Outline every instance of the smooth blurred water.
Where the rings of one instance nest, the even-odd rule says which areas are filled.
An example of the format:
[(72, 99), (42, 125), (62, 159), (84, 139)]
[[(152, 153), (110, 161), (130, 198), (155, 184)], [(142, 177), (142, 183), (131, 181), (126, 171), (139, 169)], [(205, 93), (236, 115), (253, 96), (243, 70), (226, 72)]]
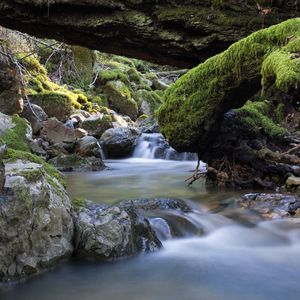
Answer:
[[(231, 215), (222, 213), (223, 204), (229, 202), (231, 198), (240, 196), (239, 192), (212, 191), (206, 190), (205, 186), (199, 182), (192, 188), (187, 187), (183, 180), (191, 175), (191, 171), (195, 166), (195, 162), (176, 162), (154, 161), (130, 159), (123, 161), (107, 161), (112, 170), (96, 173), (70, 174), (68, 178), (70, 189), (74, 196), (84, 196), (94, 201), (112, 203), (118, 200), (164, 196), (181, 198), (193, 204), (194, 212), (190, 213), (168, 212), (153, 212), (151, 222), (162, 229), (162, 234), (166, 239), (163, 243), (164, 247), (162, 251), (112, 263), (104, 263), (73, 261), (61, 265), (49, 272), (19, 284), (7, 286), (5, 291), (0, 292), (0, 300), (115, 300), (119, 299), (142, 300), (294, 300), (300, 299), (300, 219), (291, 219), (272, 221), (262, 221), (241, 210)], [(169, 224), (173, 223), (182, 238), (171, 238), (171, 233), (165, 228), (164, 217)]]

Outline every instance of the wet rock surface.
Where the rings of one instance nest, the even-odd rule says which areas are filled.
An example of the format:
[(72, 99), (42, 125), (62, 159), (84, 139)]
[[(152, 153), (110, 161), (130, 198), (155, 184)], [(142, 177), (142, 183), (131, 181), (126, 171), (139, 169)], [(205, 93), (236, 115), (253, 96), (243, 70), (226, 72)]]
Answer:
[(237, 202), (243, 207), (252, 210), (256, 212), (264, 218), (267, 219), (274, 219), (294, 216), (296, 214), (300, 211), (297, 210), (300, 208), (300, 198), (293, 195), (279, 194), (251, 193), (253, 194), (247, 194), (241, 199)]
[(107, 207), (88, 202), (86, 202), (86, 207), (80, 207), (75, 217), (76, 230), (75, 243), (76, 250), (75, 253), (79, 256), (89, 258), (104, 260), (131, 256), (136, 254), (156, 251), (162, 247), (161, 243), (152, 229), (148, 220), (139, 214), (133, 205), (125, 207), (119, 206)]

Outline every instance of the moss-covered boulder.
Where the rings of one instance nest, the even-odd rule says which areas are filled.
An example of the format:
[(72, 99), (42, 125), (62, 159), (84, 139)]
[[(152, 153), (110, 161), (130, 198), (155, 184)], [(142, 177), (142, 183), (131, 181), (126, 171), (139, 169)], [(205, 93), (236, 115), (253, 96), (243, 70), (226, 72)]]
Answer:
[(28, 121), (16, 115), (14, 116), (8, 116), (4, 114), (0, 113), (0, 146), (5, 145), (10, 148), (23, 151), (29, 151), (29, 143), (32, 137), (31, 127)]
[(88, 118), (87, 118), (82, 122), (81, 127), (87, 131), (89, 135), (91, 135), (97, 138), (100, 138), (103, 133), (108, 129), (113, 127), (112, 121), (112, 117), (109, 115), (98, 114), (100, 115), (93, 115)]
[(63, 122), (67, 120), (72, 113), (73, 112), (73, 108), (72, 99), (68, 94), (60, 92), (45, 92), (43, 93), (38, 93), (30, 97), (31, 100), (34, 104), (38, 105), (43, 108), (43, 109), (49, 117), (55, 117), (59, 120)]
[(180, 151), (192, 151), (201, 154), (207, 151), (218, 133), (223, 114), (232, 108), (237, 108), (243, 106), (247, 100), (261, 89), (274, 82), (277, 89), (286, 92), (297, 89), (300, 82), (300, 76), (299, 69), (300, 61), (298, 53), (300, 52), (300, 19), (296, 18), (257, 32), (231, 46), (228, 50), (209, 59), (183, 76), (167, 90), (164, 97), (165, 101), (158, 111), (157, 116), (162, 131), (173, 147)]
[(130, 90), (123, 82), (118, 80), (119, 81), (111, 81), (107, 83), (104, 87), (104, 91), (105, 91), (108, 97), (108, 101), (111, 108), (121, 114), (127, 115), (133, 120), (137, 119), (138, 113), (138, 106), (136, 102), (132, 97), (132, 94)]
[(139, 107), (140, 112), (141, 114), (152, 115), (155, 111), (162, 103), (162, 97), (160, 97), (155, 91), (143, 90), (138, 90), (134, 95), (137, 100)]
[(71, 213), (71, 204), (64, 188), (62, 178), (55, 169), (46, 164), (38, 157), (26, 152), (9, 150), (4, 159), (5, 171), (5, 182), (3, 191), (4, 195), (0, 202), (0, 253), (0, 280), (20, 279), (42, 271), (46, 268), (51, 267), (60, 259), (71, 255), (73, 248), (72, 242), (73, 238), (73, 221)]

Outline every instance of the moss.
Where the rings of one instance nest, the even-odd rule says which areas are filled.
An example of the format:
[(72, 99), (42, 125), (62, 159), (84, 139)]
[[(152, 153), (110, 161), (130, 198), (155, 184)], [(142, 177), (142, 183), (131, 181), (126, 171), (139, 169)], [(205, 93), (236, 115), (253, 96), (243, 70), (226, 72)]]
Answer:
[(20, 189), (16, 192), (15, 196), (22, 201), (27, 209), (31, 211), (33, 204), (32, 196), (31, 195), (28, 187), (20, 187)]
[(248, 101), (243, 107), (237, 110), (237, 114), (242, 120), (254, 133), (258, 133), (262, 127), (267, 135), (273, 138), (280, 136), (282, 136), (288, 132), (283, 128), (274, 122), (271, 117), (271, 107), (269, 103), (265, 102), (254, 102)]
[(128, 115), (132, 120), (136, 119), (138, 112), (138, 106), (136, 102), (132, 97), (132, 95), (130, 89), (121, 81), (113, 81), (109, 82), (105, 85), (104, 90), (107, 94), (109, 103), (111, 108), (122, 114)]
[(76, 68), (76, 70), (79, 76), (78, 80), (75, 80), (75, 83), (80, 86), (84, 88), (90, 84), (93, 78), (94, 71), (95, 57), (94, 51), (83, 47), (77, 46), (72, 46), (72, 50), (74, 63)]
[[(206, 136), (215, 125), (221, 117), (228, 109), (240, 107), (254, 94), (258, 91), (256, 83), (261, 77), (261, 72), (262, 64), (269, 55), (292, 42), (288, 37), (300, 35), (300, 19), (296, 18), (284, 22), (266, 29), (260, 30), (232, 45), (224, 52), (209, 59), (184, 75), (173, 84), (164, 94), (164, 102), (158, 111), (157, 116), (162, 131), (171, 143), (176, 148), (182, 151), (199, 151), (206, 147), (205, 141)], [(285, 88), (290, 83), (295, 84), (294, 77), (290, 80), (284, 77), (282, 86)], [(275, 70), (276, 75), (279, 70)]]
[(100, 84), (104, 84), (109, 81), (113, 81), (120, 80), (124, 82), (124, 83), (128, 83), (128, 77), (122, 72), (118, 70), (101, 70), (99, 73), (98, 82), (100, 82)]
[(76, 198), (72, 198), (71, 201), (73, 208), (75, 208), (77, 210), (82, 207), (86, 207), (87, 205), (87, 203), (85, 199), (78, 197), (74, 197)]
[(34, 182), (38, 181), (41, 177), (43, 173), (42, 172), (39, 168), (35, 169), (29, 170), (24, 170), (19, 173), (19, 174), (25, 178), (30, 182)]
[(112, 61), (118, 62), (125, 65), (129, 66), (131, 68), (135, 68), (135, 64), (134, 64), (133, 60), (130, 59), (126, 57), (120, 56), (113, 56), (112, 59)]
[[(275, 51), (268, 56), (264, 61), (262, 65), (262, 83), (263, 87), (267, 86), (270, 82), (272, 83), (275, 79), (275, 84), (278, 89), (284, 92), (288, 92), (291, 87), (297, 88), (300, 81), (300, 58), (289, 52), (283, 46), (283, 48)], [(300, 47), (297, 49), (300, 50)]]
[(275, 113), (276, 115), (276, 119), (277, 123), (282, 123), (283, 119), (284, 121), (285, 115), (285, 105), (283, 103), (279, 103), (279, 104), (276, 109)]
[(13, 123), (16, 125), (12, 128), (7, 130), (0, 138), (0, 145), (4, 145), (5, 144), (10, 148), (17, 150), (25, 151), (29, 151), (29, 145), (26, 136), (28, 128), (28, 124), (26, 120), (16, 115), (12, 117)]
[(141, 105), (143, 101), (147, 102), (149, 105), (152, 114), (162, 103), (162, 99), (155, 91), (141, 90), (140, 90), (135, 93), (135, 98), (139, 104), (139, 106)]
[(127, 72), (127, 73), (129, 77), (130, 82), (140, 83), (141, 79), (141, 73), (139, 72), (134, 68), (130, 68)]
[(17, 150), (9, 148), (6, 153), (4, 157), (4, 159), (8, 162), (14, 162), (20, 159), (20, 160), (24, 160), (35, 163), (43, 165), (44, 168), (46, 172), (49, 176), (51, 178), (55, 178), (61, 185), (65, 186), (65, 181), (63, 175), (56, 169), (52, 166), (47, 163), (41, 158), (40, 157), (29, 152)]
[(28, 55), (28, 53), (18, 53), (16, 56), (16, 57), (19, 61), (33, 77), (34, 76), (41, 74), (46, 75), (47, 73), (46, 69), (42, 66), (36, 56), (32, 55)]

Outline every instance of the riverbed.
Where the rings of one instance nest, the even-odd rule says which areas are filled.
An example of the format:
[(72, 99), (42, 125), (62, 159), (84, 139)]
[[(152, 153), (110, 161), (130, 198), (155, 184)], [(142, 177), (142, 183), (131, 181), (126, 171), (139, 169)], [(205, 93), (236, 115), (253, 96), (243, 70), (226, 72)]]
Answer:
[[(142, 198), (177, 198), (187, 202), (193, 209), (193, 213), (182, 213), (175, 221), (178, 227), (185, 226), (178, 236), (169, 238), (166, 234), (163, 243), (164, 247), (161, 251), (115, 262), (105, 263), (74, 261), (65, 262), (51, 271), (18, 284), (9, 285), (0, 296), (0, 300), (97, 300), (115, 300), (119, 299), (142, 300), (249, 300), (298, 300), (300, 292), (300, 261), (298, 257), (300, 250), (300, 222), (296, 219), (263, 221), (244, 210), (238, 210), (226, 207), (234, 198), (241, 197), (242, 192), (207, 189), (201, 180), (189, 188), (184, 180), (191, 175), (196, 163), (134, 158), (126, 160), (106, 161), (107, 170), (94, 173), (72, 173), (67, 176), (69, 192), (72, 197), (83, 197), (99, 203), (113, 204), (121, 200), (132, 200)], [(152, 223), (158, 217), (152, 214)]]

